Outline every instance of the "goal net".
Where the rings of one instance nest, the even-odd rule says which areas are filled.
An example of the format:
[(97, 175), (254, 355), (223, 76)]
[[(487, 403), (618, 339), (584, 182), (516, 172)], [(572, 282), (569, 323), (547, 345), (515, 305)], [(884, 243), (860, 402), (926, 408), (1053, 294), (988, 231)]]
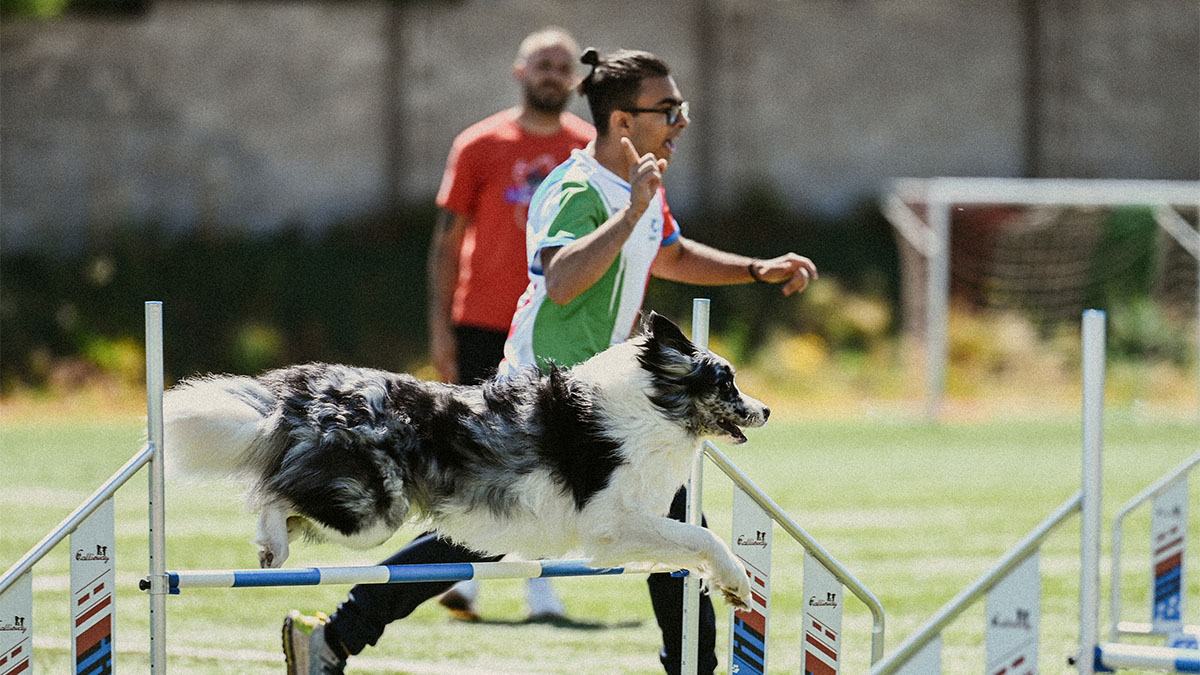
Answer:
[(1025, 179), (939, 178), (893, 180), (884, 198), (884, 210), (900, 241), (904, 331), (924, 346), (926, 415), (940, 415), (946, 375), (951, 305), (968, 312), (1006, 312), (1022, 315), (1045, 336), (1078, 321), (1083, 309), (1095, 308), (1109, 311), (1111, 342), (1128, 355), (1200, 365), (1200, 231), (1196, 227), (1200, 206), (1200, 182)]

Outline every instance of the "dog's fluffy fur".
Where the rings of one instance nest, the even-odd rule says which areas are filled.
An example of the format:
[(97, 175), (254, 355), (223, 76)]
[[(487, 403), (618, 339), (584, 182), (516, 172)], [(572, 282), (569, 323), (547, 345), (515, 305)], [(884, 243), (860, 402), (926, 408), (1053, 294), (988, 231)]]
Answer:
[(452, 540), (482, 552), (538, 558), (580, 554), (599, 565), (662, 564), (691, 569), (722, 592), (729, 603), (745, 607), (750, 595), (745, 571), (723, 541), (709, 530), (665, 518), (674, 493), (683, 484), (703, 436), (723, 436), (737, 443), (746, 440), (740, 428), (764, 425), (770, 410), (735, 387), (732, 366), (715, 354), (695, 347), (671, 321), (651, 312), (639, 335), (569, 370), (552, 367), (545, 375), (532, 368), (514, 377), (470, 387), (427, 382), (405, 375), (339, 365), (311, 364), (270, 371), (258, 377), (212, 376), (186, 380), (166, 393), (166, 453), (186, 465), (245, 475), (252, 483), (252, 503), (260, 514), (257, 540), (261, 566), (278, 567), (287, 558), (289, 541), (299, 534), (328, 538), (359, 548), (381, 544), (405, 521), (423, 518)]

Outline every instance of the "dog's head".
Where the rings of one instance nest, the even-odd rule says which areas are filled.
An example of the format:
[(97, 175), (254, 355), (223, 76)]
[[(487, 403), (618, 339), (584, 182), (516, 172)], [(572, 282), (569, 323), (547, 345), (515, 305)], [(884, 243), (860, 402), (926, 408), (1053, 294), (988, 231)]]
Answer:
[(643, 334), (638, 359), (642, 368), (650, 374), (652, 391), (646, 392), (651, 402), (664, 414), (697, 435), (727, 436), (731, 442), (740, 444), (747, 440), (741, 427), (759, 427), (765, 424), (770, 412), (763, 403), (740, 392), (734, 382), (734, 369), (726, 360), (705, 349), (698, 349), (672, 321), (652, 311), (642, 324)]

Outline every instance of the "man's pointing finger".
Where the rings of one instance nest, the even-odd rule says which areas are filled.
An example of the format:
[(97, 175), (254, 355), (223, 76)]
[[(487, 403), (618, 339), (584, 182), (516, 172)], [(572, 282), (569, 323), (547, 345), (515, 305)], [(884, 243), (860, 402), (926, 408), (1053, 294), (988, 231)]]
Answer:
[(631, 140), (627, 137), (621, 137), (621, 143), (625, 150), (626, 157), (630, 165), (631, 169), (639, 164), (641, 160)]

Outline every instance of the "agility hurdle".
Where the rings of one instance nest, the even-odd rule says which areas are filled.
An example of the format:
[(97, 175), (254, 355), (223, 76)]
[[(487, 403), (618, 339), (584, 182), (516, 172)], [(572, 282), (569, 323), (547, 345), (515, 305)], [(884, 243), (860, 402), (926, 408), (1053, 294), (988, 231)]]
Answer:
[[(1132, 498), (1119, 509), (1112, 526), (1112, 569), (1109, 641), (1117, 643), (1122, 635), (1135, 636), (1156, 635), (1163, 636), (1170, 647), (1197, 649), (1200, 636), (1200, 626), (1184, 624), (1185, 561), (1188, 517), (1188, 475), (1200, 462), (1199, 451)], [(1151, 558), (1149, 562), (1151, 595), (1150, 622), (1121, 621), (1121, 558), (1124, 519), (1141, 505), (1151, 502)]]
[[(166, 597), (186, 589), (259, 587), (543, 577), (596, 576), (670, 571), (664, 568), (591, 567), (584, 561), (502, 561), (493, 563), (269, 569), (167, 571), (165, 556), (165, 490), (163, 474), (163, 394), (162, 305), (158, 301), (146, 304), (147, 444), (0, 578), (0, 675), (16, 675), (32, 669), (32, 570), (58, 543), (71, 536), (72, 576), (77, 611), (72, 645), (77, 674), (114, 671), (112, 628), (115, 606), (112, 569), (114, 530), (111, 499), (143, 466), (149, 466), (149, 571), (138, 587), (149, 594), (151, 674), (158, 675), (167, 672), (166, 629)], [(706, 455), (736, 484), (734, 525), (749, 522), (756, 528), (751, 537), (735, 537), (734, 550), (752, 571), (754, 608), (746, 612), (730, 612), (731, 638), (730, 673), (765, 673), (769, 595), (769, 548), (772, 523), (776, 523), (805, 548), (805, 593), (821, 592), (822, 601), (805, 613), (806, 631), (810, 622), (825, 629), (815, 653), (825, 660), (821, 673), (837, 673), (842, 583), (872, 611), (872, 662), (883, 654), (884, 609), (874, 595), (710, 443), (705, 443), (696, 464)], [(694, 337), (707, 347), (707, 300), (698, 301), (694, 313)], [(82, 586), (75, 585), (75, 561), (90, 564), (109, 562), (109, 570), (99, 575), (88, 569)], [(685, 641), (685, 660), (695, 673), (697, 640)], [(698, 515), (700, 487), (697, 480), (689, 491), (695, 495)], [(80, 534), (87, 534), (86, 543), (75, 543)]]
[[(759, 488), (711, 442), (704, 441), (704, 455), (726, 474), (735, 486), (734, 519), (734, 552), (746, 563), (753, 577), (756, 560), (745, 552), (746, 547), (752, 549), (761, 539), (747, 540), (739, 533), (739, 495), (749, 499), (758, 510), (757, 514), (742, 503), (750, 518), (766, 519), (766, 528), (775, 523), (805, 549), (804, 572), (804, 593), (806, 597), (817, 597), (817, 602), (805, 603), (805, 653), (806, 669), (814, 661), (812, 672), (835, 674), (839, 672), (841, 600), (843, 586), (858, 598), (872, 612), (871, 662), (875, 663), (883, 656), (885, 632), (885, 613), (879, 600), (818, 542), (791, 518), (763, 491)], [(739, 645), (738, 622), (745, 626), (740, 642), (744, 647), (757, 636), (744, 634), (751, 629), (751, 617), (761, 601), (764, 620), (769, 606), (769, 597), (755, 597), (756, 604), (747, 612), (731, 610), (730, 664), (732, 673), (765, 673), (765, 632), (762, 637), (764, 659), (757, 667), (735, 652)], [(770, 543), (763, 547), (769, 556)]]
[[(987, 593), (987, 615), (985, 673), (1037, 673), (1038, 619), (1040, 612), (1040, 579), (1037, 557), (1041, 542), (1076, 512), (1081, 514), (1079, 631), (1078, 651), (1067, 660), (1082, 675), (1124, 668), (1145, 668), (1175, 672), (1200, 672), (1200, 651), (1099, 642), (1099, 579), (1101, 544), (1101, 460), (1103, 441), (1103, 401), (1105, 372), (1105, 312), (1090, 310), (1083, 313), (1082, 334), (1083, 407), (1081, 489), (1061, 504), (978, 579), (954, 597), (891, 653), (872, 668), (872, 674), (926, 675), (941, 672), (941, 631), (982, 596)], [(1169, 488), (1171, 482), (1198, 461), (1194, 456), (1132, 501), (1131, 506)]]
[[(675, 568), (664, 568), (629, 570), (623, 567), (592, 567), (581, 561), (500, 561), (487, 563), (456, 563), (290, 568), (169, 571), (167, 575), (171, 595), (186, 589), (209, 588), (236, 588), (335, 585), (371, 583), (449, 582), (494, 579), (514, 579), (617, 575), (629, 573), (676, 572)], [(148, 590), (148, 581), (142, 580), (139, 584), (140, 590)]]
[(1114, 669), (1131, 668), (1155, 669), (1171, 672), (1200, 673), (1200, 652), (1189, 649), (1123, 644), (1115, 642), (1100, 643), (1098, 639), (1100, 582), (1099, 567), (1101, 536), (1101, 482), (1103, 439), (1103, 405), (1105, 318), (1104, 312), (1088, 311), (1084, 318), (1084, 437), (1081, 576), (1080, 587), (1080, 627), (1079, 650), (1074, 661), (1080, 675), (1092, 675), (1097, 672), (1110, 672)]
[[(885, 616), (882, 605), (875, 595), (794, 520), (711, 442), (705, 440), (702, 453), (695, 458), (687, 485), (687, 523), (700, 525), (704, 458), (713, 462), (734, 484), (732, 550), (746, 568), (752, 583), (752, 603), (746, 611), (729, 610), (729, 672), (741, 675), (761, 675), (766, 672), (770, 610), (770, 572), (773, 547), (773, 526), (777, 525), (804, 549), (803, 586), (805, 595), (818, 600), (805, 604), (804, 621), (804, 659), (806, 671), (828, 675), (840, 673), (841, 620), (845, 590), (850, 590), (872, 613), (871, 662), (875, 664), (884, 654)], [(698, 664), (698, 644), (699, 585), (695, 578), (688, 576), (685, 582), (681, 675), (695, 675)], [(707, 350), (709, 341), (710, 302), (706, 299), (694, 299), (692, 318), (692, 343)]]
[[(72, 660), (79, 674), (113, 672), (113, 620), (115, 613), (115, 589), (113, 495), (144, 466), (152, 466), (149, 494), (150, 526), (150, 569), (152, 578), (163, 567), (162, 441), (161, 408), (163, 384), (162, 347), (162, 307), (160, 302), (147, 302), (145, 306), (146, 370), (148, 417), (148, 443), (0, 577), (0, 618), (13, 617), (12, 622), (0, 626), (0, 675), (16, 675), (33, 669), (33, 608), (32, 573), (34, 566), (62, 541), (70, 537), (70, 572), (72, 595)], [(151, 663), (166, 666), (163, 640), (165, 606), (160, 599), (152, 596), (150, 604), (151, 622)]]
[[(689, 487), (689, 522), (700, 523), (701, 463), (707, 455), (735, 484), (734, 551), (751, 572), (753, 606), (747, 611), (730, 610), (730, 673), (749, 675), (765, 673), (768, 638), (770, 531), (775, 522), (805, 549), (805, 594), (820, 594), (823, 600), (805, 613), (806, 628), (814, 622), (823, 627), (819, 642), (806, 641), (806, 658), (818, 659), (825, 667), (814, 666), (815, 672), (837, 674), (843, 585), (872, 611), (872, 663), (882, 656), (884, 648), (884, 611), (878, 599), (856, 578), (710, 442), (706, 442), (693, 467)], [(194, 571), (166, 571), (164, 585), (172, 595), (189, 588), (224, 588), (369, 583), (396, 583), (482, 579), (610, 575), (675, 571), (664, 567), (632, 570), (620, 567), (594, 568), (581, 561), (503, 561), (494, 563)], [(695, 674), (698, 661), (698, 585), (694, 576), (676, 571), (685, 578), (685, 613), (681, 672)], [(709, 300), (697, 299), (693, 304), (693, 344), (708, 348)], [(739, 524), (755, 536), (738, 535)], [(144, 580), (143, 590), (151, 584)]]

